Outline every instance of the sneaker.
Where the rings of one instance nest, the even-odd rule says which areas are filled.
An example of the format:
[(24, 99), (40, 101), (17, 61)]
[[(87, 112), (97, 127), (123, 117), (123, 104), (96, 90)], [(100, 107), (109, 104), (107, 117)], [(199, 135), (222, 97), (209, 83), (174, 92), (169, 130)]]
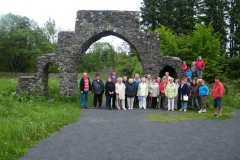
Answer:
[(175, 111), (173, 110), (172, 110), (173, 112)]
[(221, 116), (222, 115), (217, 115), (217, 118), (220, 118)]
[(127, 110), (125, 107), (123, 110)]
[(118, 108), (119, 111), (121, 108)]
[(130, 109), (133, 110), (133, 108)]
[(207, 113), (206, 108), (205, 110), (201, 111), (205, 113), (206, 111)]
[(200, 110), (199, 109), (198, 113), (202, 113), (204, 111)]
[(166, 111), (171, 111), (169, 109)]
[(98, 109), (102, 109), (102, 107), (98, 107)]
[(179, 111), (183, 111), (181, 108)]
[(186, 110), (185, 108), (184, 112), (188, 111)]
[(95, 109), (97, 108), (93, 106), (92, 108)]
[(217, 114), (214, 114), (211, 116), (216, 117), (217, 117)]

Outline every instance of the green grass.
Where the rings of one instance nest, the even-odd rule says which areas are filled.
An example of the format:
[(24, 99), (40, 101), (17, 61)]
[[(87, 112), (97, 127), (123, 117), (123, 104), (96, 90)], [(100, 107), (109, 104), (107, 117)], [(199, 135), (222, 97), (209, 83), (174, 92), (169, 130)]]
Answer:
[[(34, 146), (38, 142), (43, 139), (52, 135), (61, 129), (65, 125), (77, 122), (81, 115), (82, 111), (79, 107), (79, 94), (71, 98), (63, 98), (58, 95), (59, 87), (59, 79), (49, 79), (49, 97), (47, 100), (45, 97), (37, 98), (29, 96), (25, 96), (21, 97), (16, 95), (15, 91), (17, 83), (17, 78), (7, 78), (1, 77), (0, 80), (1, 85), (0, 86), (0, 159), (17, 159), (27, 153), (27, 149)], [(50, 97), (54, 100), (50, 102), (47, 101)], [(91, 95), (89, 99), (92, 99)]]
[[(226, 86), (228, 91), (224, 96), (222, 100), (223, 104), (223, 112), (222, 117), (219, 118), (211, 116), (214, 114), (213, 104), (213, 100), (210, 94), (207, 100), (207, 113), (205, 113), (199, 114), (196, 110), (194, 111), (188, 110), (186, 113), (177, 111), (177, 112), (166, 114), (153, 114), (145, 115), (148, 121), (155, 123), (163, 123), (170, 124), (176, 122), (187, 121), (206, 120), (226, 120), (234, 118), (234, 112), (238, 109), (240, 109), (240, 92), (238, 89), (236, 94), (236, 89), (234, 85), (227, 83)], [(190, 108), (190, 104), (188, 107)], [(211, 87), (208, 88), (211, 89)]]

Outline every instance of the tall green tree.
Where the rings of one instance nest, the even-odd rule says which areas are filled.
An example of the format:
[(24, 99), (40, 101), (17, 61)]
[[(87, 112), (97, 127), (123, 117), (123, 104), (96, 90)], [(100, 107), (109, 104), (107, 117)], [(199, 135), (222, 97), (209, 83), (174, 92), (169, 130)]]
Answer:
[(240, 0), (230, 0), (229, 3), (230, 4), (229, 7), (230, 7), (229, 16), (229, 50), (230, 57), (236, 56), (240, 55), (240, 21)]
[(226, 0), (203, 0), (198, 3), (199, 14), (198, 21), (199, 23), (203, 23), (207, 25), (211, 23), (211, 21), (214, 29), (215, 34), (216, 33), (218, 33), (219, 36), (221, 41), (221, 45), (224, 50), (228, 49), (227, 48), (227, 41), (228, 43), (227, 34), (227, 23), (226, 23), (228, 7), (228, 1)]
[(183, 34), (188, 34), (192, 32), (194, 30), (196, 21), (195, 17), (195, 12), (194, 8), (196, 4), (195, 0), (143, 0), (142, 7), (140, 8), (142, 13), (141, 16), (142, 19), (141, 23), (143, 27), (149, 29), (153, 31), (161, 25), (162, 25), (172, 30), (176, 33), (180, 35)]
[(9, 13), (0, 17), (0, 71), (23, 72), (33, 72), (35, 68), (35, 63), (37, 57), (50, 52), (54, 52), (54, 49), (44, 33), (37, 25), (38, 24), (29, 18), (16, 15)]

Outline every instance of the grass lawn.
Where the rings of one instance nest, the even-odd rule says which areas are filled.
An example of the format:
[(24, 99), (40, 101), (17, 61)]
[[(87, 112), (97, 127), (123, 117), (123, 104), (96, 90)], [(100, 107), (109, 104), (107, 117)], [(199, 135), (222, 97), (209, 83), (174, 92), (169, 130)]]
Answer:
[[(34, 146), (38, 142), (43, 139), (52, 135), (61, 129), (65, 125), (77, 122), (80, 118), (82, 111), (79, 107), (79, 95), (72, 98), (62, 98), (58, 96), (59, 86), (59, 79), (49, 79), (49, 98), (44, 97), (38, 98), (27, 96), (19, 97), (15, 92), (16, 87), (18, 79), (16, 78), (8, 78), (0, 77), (0, 143), (0, 159), (17, 159), (27, 153), (27, 149)], [(48, 99), (53, 99), (49, 102)], [(90, 94), (90, 100), (92, 97)]]
[[(225, 120), (232, 119), (234, 116), (234, 112), (238, 109), (240, 109), (240, 89), (236, 90), (235, 86), (229, 83), (225, 85), (225, 88), (226, 92), (222, 100), (223, 112), (222, 117), (219, 118), (211, 116), (214, 114), (213, 104), (213, 100), (210, 94), (208, 97), (207, 102), (207, 113), (203, 113), (199, 114), (196, 110), (194, 111), (188, 110), (186, 113), (184, 112), (175, 111), (174, 113), (170, 112), (169, 114), (153, 114), (145, 115), (148, 121), (155, 123), (163, 123), (170, 124), (174, 122), (186, 121), (201, 120)], [(212, 86), (208, 85), (210, 90), (211, 90)], [(190, 108), (190, 102), (188, 107)]]

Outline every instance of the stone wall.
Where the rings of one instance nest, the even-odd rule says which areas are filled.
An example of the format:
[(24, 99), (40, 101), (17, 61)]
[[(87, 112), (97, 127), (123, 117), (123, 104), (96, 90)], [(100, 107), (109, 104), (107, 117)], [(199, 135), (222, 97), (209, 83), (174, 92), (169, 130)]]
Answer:
[[(168, 57), (164, 57), (161, 51), (158, 33), (152, 32), (142, 32), (140, 29), (140, 25), (139, 21), (140, 17), (140, 12), (134, 11), (103, 11), (81, 10), (77, 12), (77, 14), (74, 32), (60, 32), (58, 36), (58, 41), (56, 51), (56, 53), (48, 54), (41, 57), (37, 60), (37, 71), (32, 80), (32, 84), (28, 86), (32, 89), (26, 91), (31, 94), (30, 90), (33, 90), (40, 96), (48, 94), (48, 66), (50, 63), (56, 65), (60, 74), (60, 94), (66, 96), (72, 96), (78, 92), (77, 83), (77, 69), (81, 59), (86, 50), (95, 42), (103, 37), (111, 35), (121, 38), (134, 48), (138, 52), (140, 60), (142, 64), (144, 76), (150, 74), (155, 77), (159, 76), (160, 72), (167, 66), (172, 68), (176, 77), (182, 77), (181, 66), (181, 60), (178, 58)], [(17, 92), (21, 94), (21, 89), (27, 82), (20, 77)]]

